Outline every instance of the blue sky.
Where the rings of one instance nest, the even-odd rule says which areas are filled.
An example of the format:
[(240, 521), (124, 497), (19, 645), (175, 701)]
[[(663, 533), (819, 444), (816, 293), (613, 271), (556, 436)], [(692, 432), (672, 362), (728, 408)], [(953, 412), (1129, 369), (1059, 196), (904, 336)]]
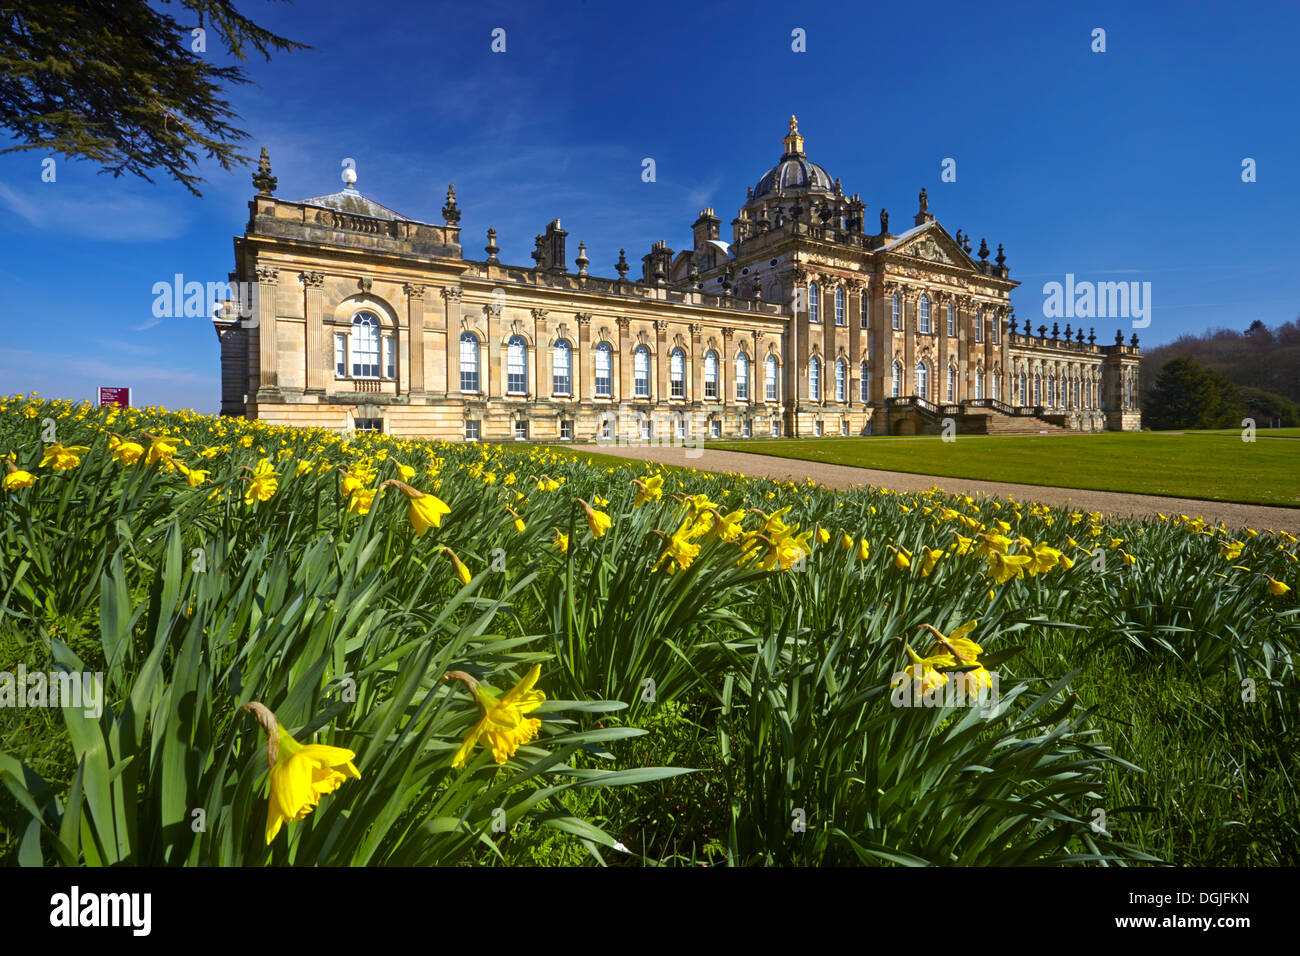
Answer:
[[(585, 239), (595, 274), (611, 275), (621, 246), (634, 266), (657, 238), (684, 249), (699, 209), (712, 205), (724, 221), (724, 238), (746, 191), (779, 157), (789, 114), (797, 113), (809, 156), (867, 202), (866, 226), (875, 232), (882, 205), (896, 233), (911, 222), (922, 185), (941, 224), (1006, 246), (1017, 313), (1040, 321), (1045, 281), (1077, 279), (1151, 281), (1152, 325), (1141, 334), (1144, 345), (1212, 327), (1287, 322), (1300, 314), (1300, 131), (1296, 99), (1300, 8), (1291, 3), (706, 4), (345, 2), (302, 0), (293, 6), (242, 0), (244, 13), (315, 49), (246, 64), (254, 84), (230, 92), (251, 136), (244, 152), (268, 146), (281, 198), (300, 199), (337, 190), (342, 159), (355, 159), (360, 191), (412, 218), (437, 221), (448, 182), (457, 184), (466, 255), (482, 259), (486, 228), (497, 228), (503, 259), (528, 266), (533, 236), (557, 216), (569, 233), (569, 259)], [(97, 385), (131, 385), (136, 403), (215, 411), (219, 403), (217, 340), (204, 318), (153, 319), (153, 285), (181, 273), (187, 281), (223, 281), (233, 266), (232, 239), (246, 223), (251, 167), (228, 174), (212, 167), (200, 200), (175, 183), (100, 176), (93, 165), (56, 158), (56, 182), (41, 182), (41, 153), (0, 155), (0, 314), (7, 331), (0, 357), (0, 393), (37, 390), (49, 397), (91, 398)], [(942, 161), (956, 159), (957, 182), (941, 182)], [(1092, 53), (1092, 30), (1106, 30), (1106, 53)], [(807, 53), (791, 51), (794, 29), (806, 30)], [(657, 181), (642, 182), (642, 159), (655, 159)], [(1242, 160), (1257, 163), (1257, 182), (1242, 183)], [(491, 52), (491, 32), (505, 29), (506, 52)], [(1098, 336), (1109, 341), (1118, 322), (1098, 319)]]

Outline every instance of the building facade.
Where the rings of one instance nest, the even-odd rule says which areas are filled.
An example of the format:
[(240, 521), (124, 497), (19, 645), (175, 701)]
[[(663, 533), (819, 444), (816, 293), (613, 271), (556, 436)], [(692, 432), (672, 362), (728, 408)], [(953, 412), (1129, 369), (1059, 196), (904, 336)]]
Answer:
[(1014, 287), (1000, 244), (994, 261), (984, 238), (974, 254), (970, 235), (950, 235), (929, 211), (924, 188), (911, 227), (892, 235), (885, 210), (876, 235), (864, 230), (866, 204), (808, 158), (793, 116), (780, 161), (751, 186), (724, 242), (714, 209), (703, 209), (693, 225), (692, 247), (676, 253), (660, 240), (642, 257), (638, 279), (621, 249), (614, 280), (591, 275), (584, 243), (570, 267), (560, 219), (536, 237), (531, 268), (501, 263), (495, 230), (489, 230), (483, 260), (464, 257), (456, 196), (450, 187), (440, 225), (412, 220), (361, 195), (350, 169), (337, 193), (293, 202), (279, 200), (265, 149), (261, 154), (247, 229), (235, 242), (234, 296), (213, 319), (221, 345), (222, 413), (330, 429), (376, 428), (398, 435), (448, 439), (619, 440), (967, 432), (1138, 429), (1138, 341), (1098, 344), (1093, 330), (1019, 327), (1008, 298)]

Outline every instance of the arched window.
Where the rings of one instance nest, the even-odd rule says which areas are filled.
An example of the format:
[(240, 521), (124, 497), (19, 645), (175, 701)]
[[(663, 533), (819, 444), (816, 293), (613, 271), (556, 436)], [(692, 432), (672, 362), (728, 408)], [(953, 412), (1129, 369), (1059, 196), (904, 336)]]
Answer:
[(903, 368), (900, 362), (894, 361), (892, 368), (892, 395), (895, 397), (901, 397), (903, 388), (902, 379), (903, 381)]
[(1023, 371), (1019, 376), (1018, 404), (1021, 406), (1027, 405), (1027, 376)]
[(736, 358), (735, 383), (737, 400), (749, 400), (749, 358), (744, 352), (738, 352)]
[(977, 369), (975, 375), (975, 399), (981, 399), (984, 397), (984, 373), (982, 369)]
[(902, 330), (902, 303), (901, 294), (896, 292), (892, 298), (892, 326), (893, 330)]
[(710, 349), (704, 356), (704, 373), (705, 399), (715, 399), (719, 398), (718, 370), (718, 355)]
[(350, 340), (350, 350), (352, 358), (352, 375), (356, 378), (378, 378), (380, 373), (380, 343), (379, 318), (371, 312), (359, 312), (353, 317)]
[(810, 323), (820, 323), (820, 290), (817, 282), (811, 282), (809, 285), (809, 319)]
[(865, 361), (862, 361), (860, 369), (860, 400), (865, 403), (870, 401), (870, 382), (871, 376), (869, 364)]
[(563, 339), (558, 339), (553, 347), (552, 359), (553, 381), (553, 393), (560, 396), (568, 396), (572, 394), (572, 380), (571, 347), (570, 343)]
[(649, 398), (651, 393), (650, 386), (650, 353), (648, 348), (643, 345), (637, 347), (634, 352), (634, 396), (640, 398)]
[(947, 370), (946, 399), (947, 403), (955, 403), (956, 399), (957, 371), (954, 365), (949, 365)]
[(992, 399), (1000, 401), (1001, 400), (1000, 389), (1000, 382), (1001, 376), (995, 371), (992, 376)]
[(918, 331), (923, 334), (929, 334), (931, 331), (931, 313), (930, 300), (927, 294), (922, 294), (918, 301)]
[(1032, 404), (1035, 406), (1042, 406), (1041, 395), (1041, 376), (1038, 372), (1033, 377), (1033, 385)]
[(946, 307), (947, 325), (947, 336), (956, 336), (956, 324), (955, 307), (953, 303), (949, 302)]
[(778, 363), (776, 357), (770, 355), (765, 361), (765, 393), (766, 401), (775, 402), (779, 400), (778, 383)]
[(596, 345), (595, 354), (595, 374), (594, 378), (595, 396), (600, 397), (612, 398), (612, 346), (606, 342), (600, 342)]
[(847, 323), (845, 308), (845, 294), (842, 287), (837, 287), (835, 291), (835, 325), (844, 327)]
[(680, 348), (675, 348), (670, 355), (670, 392), (672, 398), (685, 398), (685, 352)]
[(836, 360), (835, 378), (836, 400), (839, 402), (847, 402), (847, 364), (843, 358)]
[(821, 397), (821, 364), (819, 359), (815, 356), (810, 358), (809, 367), (809, 398), (813, 401), (818, 401)]
[(918, 361), (916, 368), (916, 394), (923, 399), (928, 399), (928, 369), (924, 361)]
[(526, 359), (527, 355), (527, 346), (525, 340), (520, 336), (512, 336), (507, 342), (507, 394), (518, 395), (528, 394), (528, 379)]
[(479, 389), (479, 340), (472, 332), (463, 332), (460, 338), (460, 358), (461, 392), (477, 393)]

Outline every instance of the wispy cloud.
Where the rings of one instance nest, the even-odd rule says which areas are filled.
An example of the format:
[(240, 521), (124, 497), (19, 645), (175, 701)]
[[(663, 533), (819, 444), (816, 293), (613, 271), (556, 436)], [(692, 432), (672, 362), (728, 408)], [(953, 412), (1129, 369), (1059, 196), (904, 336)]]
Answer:
[(158, 241), (178, 238), (186, 233), (190, 218), (172, 202), (144, 198), (117, 188), (96, 189), (80, 185), (53, 183), (34, 183), (30, 188), (20, 189), (8, 183), (0, 182), (0, 203), (35, 229), (67, 236), (114, 242)]

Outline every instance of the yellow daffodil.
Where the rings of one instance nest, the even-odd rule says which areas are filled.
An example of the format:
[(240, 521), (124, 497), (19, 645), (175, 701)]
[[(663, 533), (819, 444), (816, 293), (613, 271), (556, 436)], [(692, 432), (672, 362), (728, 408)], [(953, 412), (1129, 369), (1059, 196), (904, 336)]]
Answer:
[(468, 585), (472, 579), (471, 573), (467, 567), (451, 549), (447, 547), (441, 547), (441, 552), (447, 556), (452, 563), (454, 572), (463, 586)]
[(503, 764), (516, 753), (519, 747), (535, 738), (540, 730), (541, 720), (523, 716), (539, 706), (545, 701), (545, 693), (533, 688), (540, 676), (540, 664), (533, 666), (520, 682), (499, 700), (493, 696), (473, 677), (461, 671), (450, 672), (446, 677), (461, 680), (474, 695), (481, 712), (480, 720), (472, 727), (452, 761), (453, 768), (463, 767), (474, 746), (482, 742), (490, 749), (497, 764)]
[(556, 537), (553, 546), (563, 553), (568, 552), (569, 542), (569, 536), (556, 528), (554, 529)]
[(363, 488), (357, 488), (348, 498), (348, 514), (363, 515), (368, 514), (377, 493), (377, 489)]
[(860, 542), (858, 546), (858, 558), (863, 561), (869, 560), (870, 549), (868, 540), (864, 538)]
[(1026, 569), (1033, 559), (1031, 555), (1008, 555), (993, 549), (986, 556), (995, 583), (1000, 584), (1014, 578), (1022, 578)]
[(6, 459), (7, 472), (3, 479), (4, 490), (9, 491), (30, 487), (35, 482), (35, 477), (32, 473), (18, 468), (10, 461)]
[(56, 443), (45, 446), (39, 467), (51, 466), (55, 470), (67, 470), (77, 466), (80, 461), (80, 457), (88, 452), (90, 448), (83, 446), (66, 446)]
[(122, 439), (118, 436), (113, 436), (110, 440), (110, 447), (113, 458), (121, 464), (126, 465), (132, 465), (139, 461), (144, 454), (144, 447), (136, 442)]
[(1291, 590), (1290, 586), (1285, 583), (1266, 575), (1268, 583), (1267, 587), (1270, 594), (1274, 596), (1281, 596)]
[(937, 564), (945, 555), (944, 550), (933, 550), (927, 546), (923, 546), (922, 569), (921, 573), (923, 578), (928, 576), (934, 569)]
[(584, 499), (578, 499), (578, 503), (583, 507), (588, 525), (594, 537), (599, 538), (609, 530), (612, 525), (612, 520), (607, 513), (595, 510)]
[(397, 486), (408, 499), (408, 517), (418, 536), (424, 534), (429, 527), (439, 527), (443, 516), (450, 514), (450, 508), (438, 497), (422, 492), (403, 482), (391, 478), (382, 484)]
[(171, 458), (177, 451), (181, 444), (185, 443), (184, 439), (170, 436), (155, 436), (149, 435), (150, 441), (150, 446), (147, 453), (146, 464), (151, 466)]
[(275, 494), (278, 488), (277, 476), (268, 458), (262, 458), (253, 471), (253, 475), (244, 494), (244, 501), (246, 505), (251, 505), (256, 501), (266, 501)]
[(335, 791), (348, 779), (360, 779), (360, 772), (354, 764), (355, 753), (348, 749), (316, 744), (302, 745), (280, 725), (272, 712), (259, 702), (250, 702), (241, 709), (255, 715), (268, 736), (267, 758), (270, 769), (270, 787), (266, 828), (266, 843), (271, 844), (285, 822), (299, 821), (312, 812), (323, 796)]

